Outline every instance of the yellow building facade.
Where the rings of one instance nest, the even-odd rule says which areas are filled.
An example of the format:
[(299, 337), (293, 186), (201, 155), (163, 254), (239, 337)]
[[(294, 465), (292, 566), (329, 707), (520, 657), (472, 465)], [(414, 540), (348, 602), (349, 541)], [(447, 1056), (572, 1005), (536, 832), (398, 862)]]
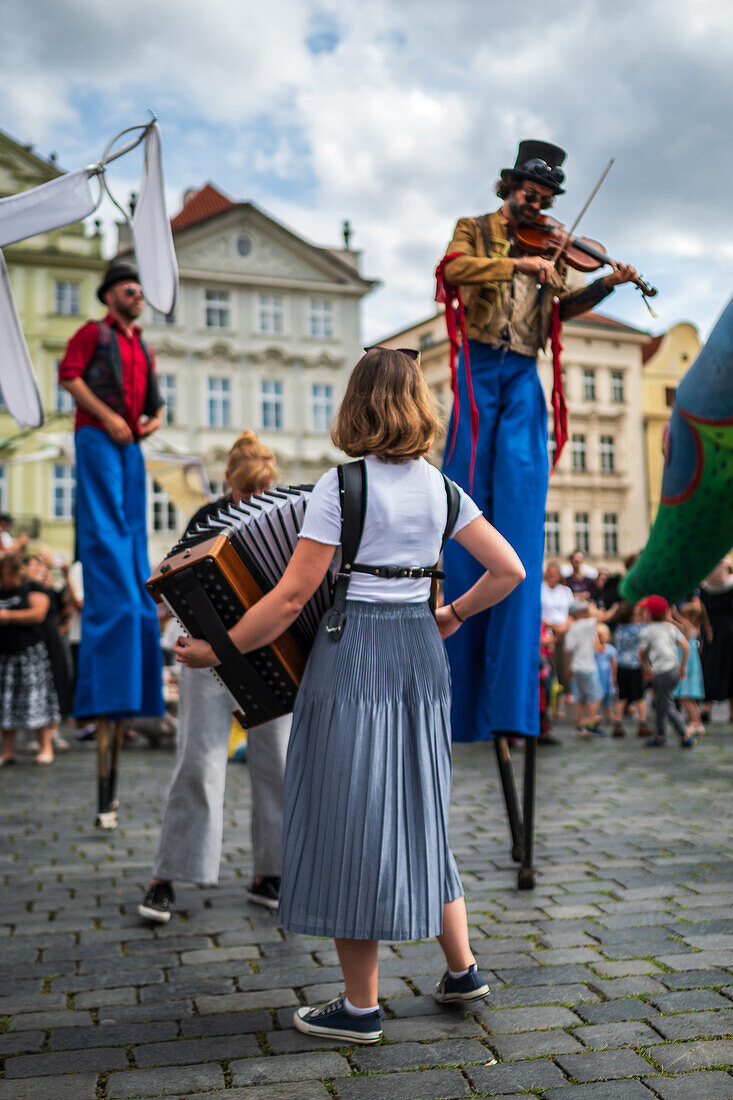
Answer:
[(674, 401), (677, 386), (699, 353), (701, 345), (698, 329), (691, 322), (680, 322), (661, 335), (653, 338), (643, 347), (642, 382), (646, 467), (647, 474), (648, 516), (650, 524), (654, 521), (660, 501), (664, 460), (663, 451), (664, 432), (668, 423)]
[[(70, 397), (56, 385), (56, 366), (72, 333), (88, 318), (101, 314), (95, 292), (106, 264), (102, 254), (102, 237), (99, 225), (89, 234), (80, 222), (9, 246), (4, 249), (11, 287), (39, 386), (46, 419), (45, 427), (19, 441), (20, 430), (3, 405), (0, 411), (0, 510), (14, 516), (14, 531), (26, 530), (38, 541), (69, 556), (73, 549), (74, 466), (63, 457), (23, 461), (24, 453), (41, 452), (58, 433), (70, 433), (73, 427)], [(45, 159), (0, 130), (0, 197), (26, 190), (56, 178), (63, 174), (52, 159)]]

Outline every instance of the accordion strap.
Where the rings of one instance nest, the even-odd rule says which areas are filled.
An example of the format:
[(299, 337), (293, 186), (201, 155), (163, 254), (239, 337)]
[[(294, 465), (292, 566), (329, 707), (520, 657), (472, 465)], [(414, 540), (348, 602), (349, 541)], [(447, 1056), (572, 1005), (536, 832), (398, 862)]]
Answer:
[(333, 603), (325, 629), (333, 641), (339, 641), (344, 628), (346, 597), (353, 569), (354, 560), (357, 555), (362, 536), (366, 511), (367, 493), (366, 465), (363, 458), (355, 462), (339, 465), (337, 468), (341, 509), (341, 539), (342, 557), (341, 566), (335, 582)]

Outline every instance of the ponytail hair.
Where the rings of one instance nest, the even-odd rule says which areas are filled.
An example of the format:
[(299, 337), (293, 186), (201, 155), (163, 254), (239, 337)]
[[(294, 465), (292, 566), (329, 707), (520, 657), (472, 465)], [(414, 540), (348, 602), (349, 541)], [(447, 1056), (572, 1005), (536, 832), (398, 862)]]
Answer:
[(250, 430), (245, 430), (237, 438), (229, 451), (225, 473), (225, 478), (230, 487), (234, 479), (238, 491), (244, 495), (256, 494), (270, 487), (279, 477), (274, 453), (270, 448), (263, 444), (255, 432)]

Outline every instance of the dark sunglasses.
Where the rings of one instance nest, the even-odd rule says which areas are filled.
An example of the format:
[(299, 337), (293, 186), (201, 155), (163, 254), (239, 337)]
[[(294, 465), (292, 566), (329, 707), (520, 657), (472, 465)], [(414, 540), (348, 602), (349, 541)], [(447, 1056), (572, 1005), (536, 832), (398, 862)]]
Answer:
[(554, 196), (542, 196), (537, 193), (522, 187), (521, 189), (523, 193), (525, 202), (530, 205), (538, 205), (542, 209), (547, 209), (553, 206), (554, 202)]
[(143, 296), (141, 288), (138, 286), (125, 286), (123, 289), (124, 294), (129, 297)]
[(556, 166), (551, 168), (545, 161), (539, 158), (533, 158), (525, 163), (522, 167), (524, 171), (530, 172), (537, 176), (546, 178), (559, 186), (565, 181), (565, 173), (560, 167)]
[(407, 356), (414, 361), (419, 362), (420, 356), (420, 350), (409, 348), (386, 348), (380, 345), (373, 345), (375, 346), (364, 347), (364, 352), (367, 353), (373, 350), (378, 350), (397, 351)]

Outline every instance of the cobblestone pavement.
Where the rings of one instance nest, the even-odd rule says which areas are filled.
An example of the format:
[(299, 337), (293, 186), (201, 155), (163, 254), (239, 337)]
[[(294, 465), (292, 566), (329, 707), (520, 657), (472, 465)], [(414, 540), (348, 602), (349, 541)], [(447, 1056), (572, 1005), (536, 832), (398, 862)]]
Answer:
[(115, 834), (97, 834), (91, 829), (94, 759), (91, 745), (68, 753), (51, 768), (38, 768), (28, 758), (0, 775), (0, 1100), (68, 1100), (208, 1096), (240, 1100), (417, 1100), (534, 1095), (549, 1100), (725, 1100), (733, 1097), (733, 984), (732, 731), (718, 724), (694, 751), (644, 749), (636, 737), (577, 743), (565, 728), (562, 747), (541, 749), (538, 791), (537, 888), (518, 894), (493, 756), (488, 746), (457, 746), (452, 815), (453, 843), (465, 884), (474, 949), (493, 990), (487, 1002), (468, 1011), (440, 1008), (430, 996), (443, 964), (434, 942), (381, 946), (385, 1041), (374, 1047), (345, 1047), (292, 1030), (292, 1007), (329, 998), (341, 989), (332, 943), (282, 932), (273, 916), (247, 902), (243, 893), (251, 868), (248, 833), (249, 789), (245, 766), (230, 767), (223, 880), (217, 889), (179, 888), (176, 915), (168, 926), (152, 930), (135, 915), (153, 855), (172, 754), (136, 746), (123, 754), (121, 826)]

